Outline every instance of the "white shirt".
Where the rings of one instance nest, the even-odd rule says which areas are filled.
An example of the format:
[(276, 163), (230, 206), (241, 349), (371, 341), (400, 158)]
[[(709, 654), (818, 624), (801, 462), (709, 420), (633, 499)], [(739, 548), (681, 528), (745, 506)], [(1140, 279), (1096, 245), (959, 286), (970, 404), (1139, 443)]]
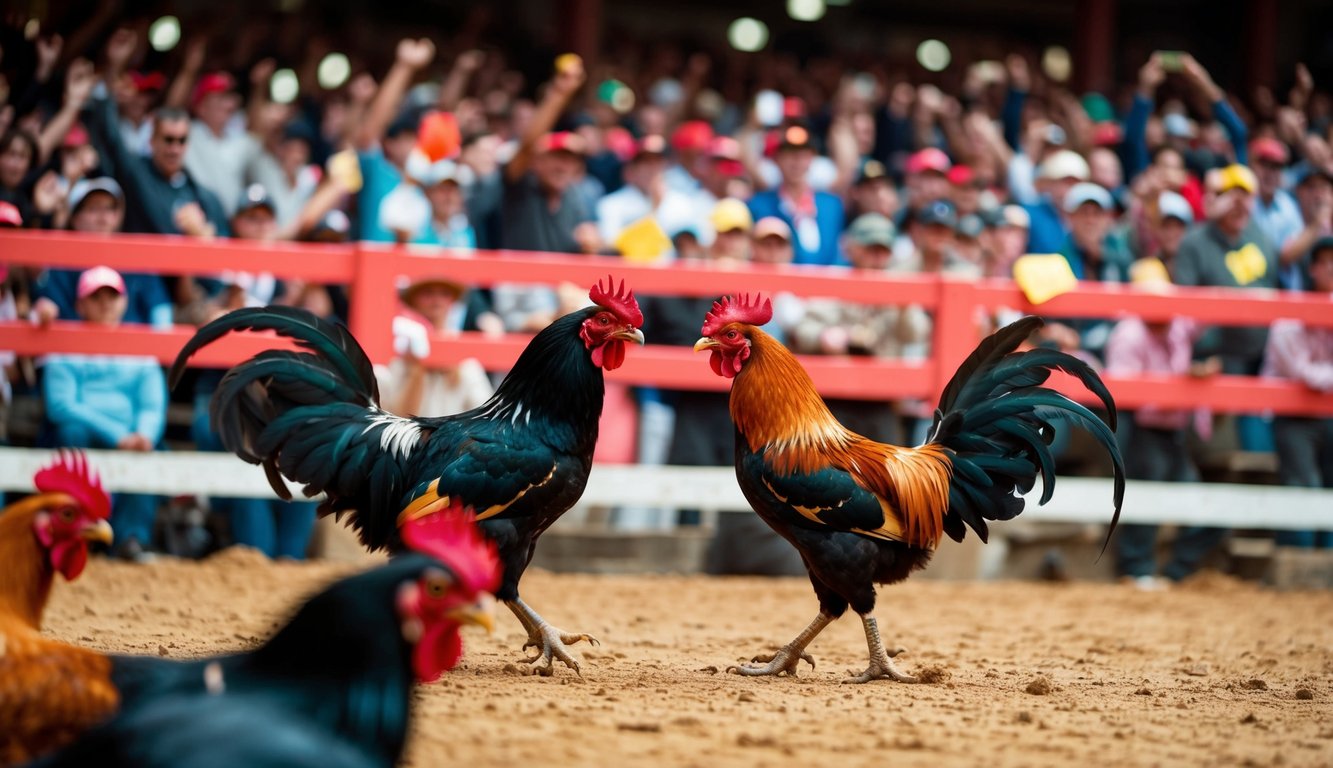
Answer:
[(228, 218), (232, 215), (244, 189), (245, 173), (250, 161), (260, 150), (260, 145), (243, 127), (229, 123), (222, 136), (217, 136), (202, 123), (196, 120), (191, 123), (189, 138), (185, 159), (185, 167), (193, 178), (217, 196)]
[(697, 208), (690, 196), (678, 191), (668, 188), (655, 210), (648, 195), (634, 185), (626, 185), (620, 189), (600, 199), (595, 208), (600, 237), (608, 245), (613, 245), (622, 231), (631, 225), (651, 215), (669, 238), (686, 229), (695, 232), (701, 242), (705, 244), (712, 242), (712, 231), (706, 220), (699, 217)]

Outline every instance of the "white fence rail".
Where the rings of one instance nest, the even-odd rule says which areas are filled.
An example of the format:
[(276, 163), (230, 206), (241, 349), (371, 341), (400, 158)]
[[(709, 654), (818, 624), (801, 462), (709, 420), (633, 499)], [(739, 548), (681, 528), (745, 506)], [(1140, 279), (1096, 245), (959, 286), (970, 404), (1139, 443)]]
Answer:
[[(1333, 528), (1333, 490), (1230, 484), (1188, 484), (1132, 482), (1128, 485), (1121, 521), (1128, 523), (1162, 523), (1240, 528), (1287, 529)], [(268, 498), (272, 493), (261, 468), (251, 466), (225, 453), (88, 451), (108, 490), (168, 495), (188, 494)], [(713, 510), (748, 509), (731, 468), (597, 465), (579, 505), (610, 507), (668, 507)], [(1023, 516), (1024, 521), (1098, 524), (1110, 521), (1112, 484), (1109, 479), (1068, 477), (1060, 479), (1053, 500), (1042, 508), (1035, 505), (1041, 486), (1028, 496), (1032, 503)], [(52, 455), (51, 451), (0, 447), (0, 490), (32, 492), (31, 477)]]

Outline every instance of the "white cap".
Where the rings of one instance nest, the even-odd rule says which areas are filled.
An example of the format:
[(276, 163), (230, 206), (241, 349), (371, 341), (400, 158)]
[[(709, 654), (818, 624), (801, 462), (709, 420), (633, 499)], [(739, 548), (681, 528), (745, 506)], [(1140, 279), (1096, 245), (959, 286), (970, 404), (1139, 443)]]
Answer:
[(1159, 193), (1158, 208), (1161, 218), (1175, 218), (1189, 225), (1194, 223), (1194, 214), (1191, 207), (1184, 197), (1173, 191), (1167, 190)]
[(1066, 213), (1072, 213), (1085, 203), (1094, 203), (1103, 210), (1114, 210), (1114, 202), (1109, 192), (1100, 185), (1089, 182), (1080, 182), (1069, 189), (1064, 198), (1063, 207)]
[(1081, 181), (1086, 181), (1090, 175), (1090, 170), (1087, 161), (1079, 154), (1071, 150), (1060, 150), (1053, 153), (1045, 159), (1037, 169), (1037, 178), (1052, 180), (1071, 178)]

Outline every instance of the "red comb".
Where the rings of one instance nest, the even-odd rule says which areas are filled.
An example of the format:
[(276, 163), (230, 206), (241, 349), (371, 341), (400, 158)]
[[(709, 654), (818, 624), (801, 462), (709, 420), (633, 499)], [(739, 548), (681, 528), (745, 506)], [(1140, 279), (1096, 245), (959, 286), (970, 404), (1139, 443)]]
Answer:
[[(643, 315), (632, 290), (626, 293), (623, 279), (617, 289), (613, 276), (608, 275), (606, 288), (600, 280), (589, 292), (589, 298), (597, 305), (612, 312), (622, 321), (630, 324), (637, 328), (643, 324)], [(614, 288), (615, 294), (610, 293)]]
[(473, 512), (455, 500), (449, 506), (409, 520), (400, 529), (404, 541), (415, 551), (435, 557), (447, 566), (462, 585), (474, 591), (492, 592), (498, 587), (500, 579), (500, 566), (495, 544), (485, 537), (477, 527)]
[(710, 336), (729, 323), (738, 322), (761, 326), (770, 321), (773, 313), (771, 300), (765, 298), (762, 304), (759, 303), (760, 296), (756, 293), (752, 303), (748, 294), (742, 294), (737, 297), (725, 296), (713, 303), (713, 308), (706, 315), (701, 335)]
[(35, 474), (33, 481), (37, 490), (43, 493), (64, 493), (74, 498), (81, 508), (94, 517), (100, 519), (108, 519), (111, 511), (110, 500), (99, 479), (88, 464), (85, 454), (81, 451), (63, 449), (58, 452), (55, 460)]

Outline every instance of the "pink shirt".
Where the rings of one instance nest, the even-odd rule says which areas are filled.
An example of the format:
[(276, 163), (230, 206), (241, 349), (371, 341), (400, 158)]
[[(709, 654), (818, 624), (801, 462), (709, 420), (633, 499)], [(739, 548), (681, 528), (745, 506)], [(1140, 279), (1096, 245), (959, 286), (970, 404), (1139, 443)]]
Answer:
[(1333, 392), (1333, 329), (1323, 328), (1306, 328), (1300, 321), (1286, 319), (1276, 321), (1272, 324), (1267, 344), (1262, 375), (1301, 382), (1312, 389), (1322, 392)]
[[(1138, 317), (1129, 317), (1119, 322), (1112, 331), (1105, 347), (1106, 373), (1111, 376), (1131, 376), (1143, 374), (1188, 374), (1191, 362), (1194, 323), (1188, 318), (1175, 318), (1163, 333), (1155, 333)], [(1190, 426), (1193, 415), (1190, 410), (1160, 408), (1146, 404), (1135, 411), (1135, 423), (1140, 426), (1168, 430), (1183, 429)]]

